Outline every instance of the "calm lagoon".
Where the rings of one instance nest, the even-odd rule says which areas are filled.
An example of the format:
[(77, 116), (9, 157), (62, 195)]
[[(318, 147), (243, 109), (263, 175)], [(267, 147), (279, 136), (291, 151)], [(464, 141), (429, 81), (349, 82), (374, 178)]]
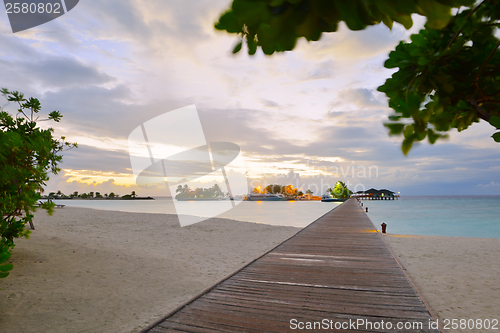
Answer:
[[(382, 222), (388, 224), (387, 231), (392, 234), (413, 235), (450, 236), (500, 238), (500, 195), (486, 196), (404, 196), (397, 200), (369, 201), (363, 200), (364, 207), (369, 207), (368, 215), (379, 230)], [(285, 226), (304, 227), (339, 205), (339, 203), (324, 203), (316, 201), (252, 202), (242, 201), (234, 208), (225, 212), (217, 217), (243, 221)], [(70, 206), (131, 212), (148, 213), (177, 214), (171, 198), (159, 198), (155, 200), (55, 200), (55, 202)], [(197, 215), (198, 207), (204, 206), (202, 211), (211, 212), (205, 208), (214, 207), (214, 211), (221, 202), (188, 202), (176, 202), (193, 215)]]

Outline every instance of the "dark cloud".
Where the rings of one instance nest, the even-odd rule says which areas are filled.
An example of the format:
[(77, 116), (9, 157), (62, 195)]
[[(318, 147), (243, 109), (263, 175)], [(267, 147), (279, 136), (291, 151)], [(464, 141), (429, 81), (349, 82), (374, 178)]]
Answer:
[(71, 149), (63, 152), (63, 162), (59, 165), (63, 169), (101, 171), (107, 172), (112, 171), (116, 173), (130, 173), (130, 158), (128, 152), (120, 151), (103, 150), (96, 147), (80, 144), (78, 148)]
[(10, 61), (23, 59), (27, 59), (31, 60), (39, 56), (39, 52), (35, 49), (29, 45), (25, 43), (20, 39), (14, 36), (6, 34), (0, 34), (0, 43), (2, 46), (0, 49), (0, 55), (3, 61)]
[[(33, 40), (27, 39), (24, 43), (22, 39), (0, 34), (0, 43), (2, 43), (2, 51), (0, 51), (0, 70), (2, 74), (2, 85), (12, 90), (18, 90), (23, 92), (27, 95), (36, 96), (40, 96), (36, 92), (37, 87), (50, 88), (65, 88), (73, 86), (84, 86), (98, 85), (111, 82), (114, 78), (96, 68), (79, 60), (72, 56), (53, 55), (33, 46)], [(49, 35), (55, 35), (50, 33), (45, 33)]]
[(75, 86), (76, 85), (81, 86), (100, 85), (112, 81), (113, 77), (101, 72), (94, 67), (85, 64), (80, 61), (71, 58), (55, 56), (39, 60), (22, 63), (13, 63), (14, 67), (18, 68), (18, 74), (30, 77), (36, 82), (45, 87), (56, 88)]

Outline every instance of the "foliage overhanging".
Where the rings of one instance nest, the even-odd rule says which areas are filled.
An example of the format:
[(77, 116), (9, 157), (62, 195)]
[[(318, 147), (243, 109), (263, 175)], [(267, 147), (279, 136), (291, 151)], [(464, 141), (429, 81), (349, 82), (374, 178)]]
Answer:
[[(480, 119), (487, 121), (495, 128), (500, 129), (500, 56), (498, 52), (500, 41), (494, 36), (500, 21), (500, 0), (485, 0), (479, 3), (469, 0), (409, 0), (405, 1), (375, 0), (233, 0), (231, 8), (219, 18), (214, 28), (241, 35), (232, 53), (239, 53), (245, 40), (250, 55), (255, 54), (259, 46), (266, 55), (295, 49), (297, 39), (303, 37), (310, 41), (318, 41), (323, 32), (335, 32), (342, 20), (350, 30), (362, 30), (369, 26), (382, 23), (391, 28), (394, 22), (401, 23), (407, 30), (413, 25), (411, 14), (419, 14), (427, 17), (425, 28), (418, 34), (412, 35), (410, 43), (401, 42), (390, 54), (385, 67), (399, 69), (378, 89), (389, 97), (389, 105), (394, 111), (385, 125), (389, 130), (389, 135), (403, 135), (402, 152), (407, 155), (414, 142), (426, 139), (431, 143), (446, 136), (446, 132), (453, 128), (461, 132)], [(500, 142), (500, 131), (492, 135), (495, 142)]]

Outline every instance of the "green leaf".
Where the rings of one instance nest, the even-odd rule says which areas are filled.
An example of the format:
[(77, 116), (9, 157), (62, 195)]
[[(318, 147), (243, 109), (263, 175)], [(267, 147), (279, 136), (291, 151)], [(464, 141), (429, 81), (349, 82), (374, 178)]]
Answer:
[(253, 36), (247, 36), (247, 41), (248, 53), (249, 55), (253, 55), (256, 53), (257, 47), (257, 43), (254, 41)]
[(394, 21), (395, 21), (403, 25), (407, 30), (412, 28), (411, 27), (413, 26), (413, 22), (411, 16), (412, 15), (405, 14), (401, 14), (394, 17)]
[(411, 149), (413, 144), (413, 138), (407, 138), (403, 141), (402, 146), (402, 151), (405, 156), (406, 156)]
[(421, 47), (425, 47), (426, 42), (425, 37), (420, 34), (414, 34), (410, 37), (413, 44), (418, 46)]
[(393, 25), (394, 21), (395, 20), (393, 20), (387, 15), (383, 15), (382, 17), (382, 21), (388, 28), (392, 30)]
[(240, 39), (240, 41), (234, 48), (232, 52), (234, 54), (238, 53), (241, 50), (242, 46), (242, 42)]
[(495, 115), (494, 115), (489, 118), (489, 122), (490, 124), (498, 129), (500, 129), (500, 117)]
[(428, 136), (428, 140), (430, 144), (434, 144), (439, 137), (439, 135), (435, 133), (432, 129), (428, 129), (427, 132)]
[(418, 60), (418, 64), (421, 66), (425, 66), (431, 62), (432, 62), (432, 60), (425, 57), (419, 57)]
[(387, 124), (383, 124), (390, 130), (389, 135), (399, 135), (401, 134), (403, 130), (405, 125), (404, 124), (394, 123), (385, 123)]
[(219, 30), (225, 30), (230, 33), (237, 33), (241, 32), (241, 27), (242, 27), (241, 23), (240, 25), (236, 16), (233, 11), (229, 11), (227, 12), (221, 16), (218, 23), (216, 23), (215, 28)]
[(12, 263), (10, 263), (6, 264), (0, 265), (0, 272), (7, 272), (13, 269), (13, 267), (14, 267)]
[(48, 119), (55, 120), (53, 121), (59, 122), (63, 116), (62, 115), (59, 111), (52, 111), (49, 115)]
[(427, 21), (426, 25), (431, 29), (443, 29), (449, 22), (451, 18), (451, 7), (443, 5), (439, 3), (434, 0), (419, 0), (418, 4), (421, 14), (427, 17)]
[(500, 142), (500, 132), (497, 132), (492, 135), (492, 136), (495, 142)]
[(351, 0), (349, 1), (337, 1), (336, 4), (341, 14), (342, 19), (350, 29), (355, 31), (364, 29), (370, 23), (370, 19), (365, 7), (360, 0)]
[(268, 4), (272, 7), (277, 7), (282, 5), (286, 0), (270, 0), (272, 1)]

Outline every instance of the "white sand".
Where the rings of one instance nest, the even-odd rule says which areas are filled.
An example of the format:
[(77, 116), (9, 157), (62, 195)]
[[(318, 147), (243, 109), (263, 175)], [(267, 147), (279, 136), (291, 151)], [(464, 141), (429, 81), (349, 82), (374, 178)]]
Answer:
[(500, 239), (453, 237), (411, 236), (384, 235), (384, 239), (393, 251), (440, 320), (449, 319), (497, 319), (499, 323), (496, 330), (460, 329), (445, 330), (445, 332), (500, 332)]
[(43, 211), (35, 214), (35, 230), (29, 240), (19, 239), (12, 258), (14, 269), (8, 277), (0, 280), (0, 331), (12, 333), (61, 332), (135, 332), (157, 319), (296, 233), (300, 229), (289, 227), (280, 227), (221, 219), (213, 219), (183, 228), (179, 226), (176, 215), (129, 213), (65, 207), (56, 211), (51, 218)]
[[(272, 226), (221, 219), (214, 219), (183, 228), (179, 226), (175, 215), (128, 213), (64, 207), (49, 218), (44, 211), (37, 213), (35, 220), (36, 230), (29, 240), (19, 239), (12, 260), (15, 266), (9, 277), (0, 280), (0, 330), (11, 333), (62, 332), (135, 332), (162, 316), (297, 232), (297, 228)], [(405, 236), (385, 235), (384, 239), (389, 245), (440, 319), (500, 319), (500, 239)], [(490, 332), (483, 330), (445, 330), (445, 332)]]

